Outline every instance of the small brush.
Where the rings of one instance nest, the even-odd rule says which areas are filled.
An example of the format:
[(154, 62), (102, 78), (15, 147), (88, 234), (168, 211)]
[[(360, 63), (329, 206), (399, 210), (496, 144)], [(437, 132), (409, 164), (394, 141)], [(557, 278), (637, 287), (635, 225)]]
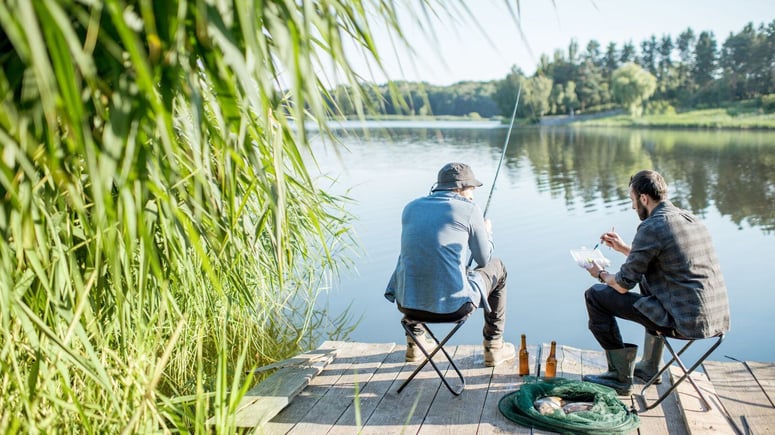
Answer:
[[(598, 244), (597, 242), (593, 248), (593, 251), (597, 249), (599, 247), (600, 243), (599, 241)], [(615, 232), (615, 228), (616, 227), (612, 226), (611, 232)]]

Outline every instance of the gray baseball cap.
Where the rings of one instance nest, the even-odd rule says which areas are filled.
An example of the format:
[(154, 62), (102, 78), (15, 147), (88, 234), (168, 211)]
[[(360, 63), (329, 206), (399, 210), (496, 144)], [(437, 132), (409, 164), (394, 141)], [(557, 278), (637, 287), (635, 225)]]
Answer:
[(436, 184), (431, 191), (461, 189), (467, 187), (481, 187), (483, 183), (476, 179), (472, 170), (468, 165), (461, 163), (454, 162), (449, 163), (442, 167), (438, 173)]

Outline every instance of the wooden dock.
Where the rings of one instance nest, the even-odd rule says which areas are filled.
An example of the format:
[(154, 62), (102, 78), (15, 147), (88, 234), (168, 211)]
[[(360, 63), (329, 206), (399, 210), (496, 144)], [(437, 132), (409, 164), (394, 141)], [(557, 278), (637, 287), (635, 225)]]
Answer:
[[(517, 388), (527, 379), (517, 375), (516, 361), (507, 362), (495, 368), (484, 367), (481, 345), (463, 345), (446, 347), (466, 379), (466, 388), (460, 396), (454, 396), (445, 388), (429, 364), (399, 395), (395, 390), (417, 365), (404, 362), (405, 346), (388, 343), (325, 342), (317, 350), (277, 365), (273, 374), (246, 394), (237, 413), (237, 426), (256, 428), (256, 433), (275, 434), (397, 434), (402, 433), (441, 434), (549, 433), (521, 426), (505, 418), (496, 407), (501, 397)], [(775, 432), (775, 364), (747, 362), (705, 362), (704, 367), (707, 374), (697, 373), (693, 376), (711, 399), (712, 410), (704, 410), (690, 384), (685, 382), (657, 408), (640, 415), (641, 424), (636, 434), (758, 434)], [(603, 352), (558, 346), (557, 355), (558, 363), (557, 376), (579, 380), (583, 374), (600, 373), (606, 368)], [(537, 346), (529, 347), (532, 372), (536, 366)], [(665, 391), (669, 386), (670, 378), (666, 373), (658, 391)], [(632, 404), (630, 397), (619, 397), (627, 406)], [(548, 345), (544, 343), (541, 354), (548, 355)], [(657, 391), (652, 387), (648, 396), (656, 397)]]

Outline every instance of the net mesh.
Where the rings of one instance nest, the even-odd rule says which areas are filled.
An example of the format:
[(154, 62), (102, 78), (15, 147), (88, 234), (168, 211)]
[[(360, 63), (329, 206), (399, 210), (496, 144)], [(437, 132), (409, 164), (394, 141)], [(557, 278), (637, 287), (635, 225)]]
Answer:
[[(591, 434), (614, 434), (634, 431), (640, 423), (638, 416), (627, 408), (617, 397), (615, 390), (602, 385), (587, 382), (570, 380), (562, 378), (551, 378), (533, 382), (529, 379), (515, 391), (507, 394), (499, 402), (498, 406), (501, 413), (510, 420), (524, 426), (564, 433)], [(533, 405), (538, 398), (557, 396), (568, 402), (592, 402), (590, 410), (567, 413), (559, 410), (543, 416)]]

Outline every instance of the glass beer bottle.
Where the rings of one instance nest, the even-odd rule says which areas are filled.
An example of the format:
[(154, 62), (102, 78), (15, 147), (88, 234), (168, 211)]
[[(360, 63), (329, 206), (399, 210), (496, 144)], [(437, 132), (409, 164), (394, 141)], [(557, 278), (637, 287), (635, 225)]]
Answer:
[(529, 374), (529, 354), (527, 349), (526, 340), (526, 335), (522, 333), (521, 338), (521, 345), (519, 351), (519, 376), (525, 376)]
[(549, 356), (547, 358), (545, 368), (545, 378), (552, 378), (556, 376), (556, 368), (557, 364), (556, 355), (556, 342), (552, 340), (551, 344)]

